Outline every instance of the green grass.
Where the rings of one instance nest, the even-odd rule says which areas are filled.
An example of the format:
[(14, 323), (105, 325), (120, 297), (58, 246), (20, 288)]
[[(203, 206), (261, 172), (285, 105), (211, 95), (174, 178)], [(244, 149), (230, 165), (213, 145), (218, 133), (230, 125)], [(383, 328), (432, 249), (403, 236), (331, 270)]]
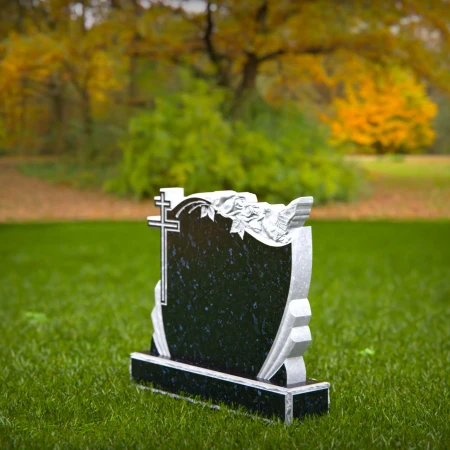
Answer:
[(158, 232), (148, 230), (144, 223), (101, 223), (0, 225), (0, 448), (22, 447), (69, 448), (312, 448), (450, 448), (450, 246), (450, 223), (313, 223), (314, 247), (314, 264), (310, 298), (313, 314), (311, 325), (313, 341), (305, 356), (308, 376), (331, 382), (331, 412), (325, 416), (310, 417), (287, 428), (280, 422), (272, 424), (223, 410), (218, 411), (138, 389), (130, 383), (128, 374), (129, 352), (149, 348), (153, 288), (159, 272)]
[(382, 177), (387, 181), (401, 185), (427, 185), (431, 184), (438, 185), (442, 187), (450, 187), (450, 157), (422, 155), (420, 156), (409, 156), (389, 155), (391, 156), (375, 157), (354, 156), (349, 158), (368, 171), (369, 174), (375, 177)]

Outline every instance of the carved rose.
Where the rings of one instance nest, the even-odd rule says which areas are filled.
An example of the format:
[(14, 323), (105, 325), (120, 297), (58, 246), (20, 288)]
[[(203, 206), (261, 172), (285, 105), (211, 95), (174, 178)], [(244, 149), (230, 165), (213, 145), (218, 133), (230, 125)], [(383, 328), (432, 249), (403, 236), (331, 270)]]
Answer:
[(244, 197), (234, 196), (226, 200), (223, 204), (222, 204), (217, 212), (222, 215), (227, 216), (234, 216), (240, 214), (246, 205), (246, 201)]
[[(209, 197), (206, 201), (195, 201), (190, 205), (189, 213), (198, 208), (201, 208), (201, 218), (208, 217), (214, 222), (216, 213), (232, 219), (232, 225), (229, 233), (237, 233), (243, 239), (246, 230), (251, 230), (258, 234), (265, 236), (275, 241), (284, 243), (289, 241), (289, 234), (286, 228), (279, 225), (280, 213), (260, 205), (248, 203), (245, 197), (237, 195), (232, 195), (228, 197), (215, 198), (211, 203)], [(182, 210), (177, 213), (178, 217)], [(183, 209), (189, 206), (186, 205)]]

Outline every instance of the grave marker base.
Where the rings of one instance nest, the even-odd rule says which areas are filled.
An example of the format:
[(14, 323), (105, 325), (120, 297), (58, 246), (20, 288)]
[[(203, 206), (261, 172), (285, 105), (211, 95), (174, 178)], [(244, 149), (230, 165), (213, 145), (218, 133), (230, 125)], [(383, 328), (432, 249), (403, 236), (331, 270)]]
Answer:
[(308, 414), (319, 414), (327, 412), (329, 408), (329, 383), (308, 379), (305, 383), (291, 387), (286, 387), (263, 381), (241, 377), (188, 364), (157, 356), (153, 356), (148, 352), (136, 352), (131, 354), (131, 363), (130, 368), (131, 378), (137, 382), (151, 383), (154, 389), (186, 397), (195, 396), (211, 402), (221, 402), (232, 407), (243, 407), (248, 410), (256, 412), (263, 416), (270, 418), (274, 416), (290, 424), (294, 418), (300, 419)]

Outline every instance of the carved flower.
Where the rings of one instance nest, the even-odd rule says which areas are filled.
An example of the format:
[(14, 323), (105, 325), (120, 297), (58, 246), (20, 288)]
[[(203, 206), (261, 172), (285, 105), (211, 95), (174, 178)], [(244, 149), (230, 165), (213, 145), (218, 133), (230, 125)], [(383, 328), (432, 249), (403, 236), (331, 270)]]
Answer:
[(246, 199), (243, 197), (241, 197), (237, 196), (235, 202), (235, 208), (238, 209), (243, 209), (246, 205)]
[(261, 213), (261, 208), (260, 208), (256, 205), (246, 204), (242, 212), (243, 216), (247, 218), (251, 218), (253, 216), (259, 216)]
[(262, 205), (253, 204), (249, 204), (244, 196), (231, 195), (227, 197), (213, 198), (212, 203), (209, 197), (207, 201), (201, 200), (196, 200), (189, 203), (179, 210), (176, 216), (178, 218), (181, 212), (187, 207), (190, 215), (196, 208), (201, 208), (201, 219), (207, 216), (214, 222), (216, 213), (232, 219), (232, 224), (230, 233), (237, 233), (243, 239), (246, 230), (251, 230), (257, 234), (281, 243), (288, 243), (290, 236), (285, 227), (280, 226), (280, 213)]
[(233, 196), (225, 201), (220, 207), (218, 213), (219, 213), (225, 216), (235, 216), (241, 213), (247, 203), (244, 197), (237, 196)]

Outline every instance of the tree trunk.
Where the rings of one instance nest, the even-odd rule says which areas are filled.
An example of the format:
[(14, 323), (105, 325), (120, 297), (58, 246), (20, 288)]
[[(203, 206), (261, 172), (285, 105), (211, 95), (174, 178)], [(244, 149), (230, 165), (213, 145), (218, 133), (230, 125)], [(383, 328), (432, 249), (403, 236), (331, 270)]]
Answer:
[(28, 145), (27, 120), (27, 98), (26, 91), (27, 85), (27, 81), (24, 77), (21, 84), (21, 91), (19, 121), (18, 120), (19, 125), (17, 129), (18, 135), (17, 143), (19, 148), (19, 152), (25, 154), (29, 151)]
[[(141, 38), (138, 32), (135, 32), (133, 37), (132, 42), (129, 48), (129, 55), (128, 78), (128, 99), (127, 103), (130, 110), (138, 103), (138, 94), (139, 94), (137, 78), (138, 76), (139, 60), (139, 56), (136, 52), (136, 48)], [(137, 12), (135, 12), (135, 17), (137, 21)]]
[(93, 132), (94, 126), (92, 113), (92, 109), (91, 98), (89, 92), (85, 90), (82, 96), (82, 110), (83, 132), (84, 136), (83, 137), (82, 144), (78, 151), (80, 160), (80, 162), (85, 163), (92, 159), (95, 153), (95, 149)]
[(230, 117), (235, 118), (244, 117), (246, 113), (246, 104), (254, 99), (257, 94), (256, 91), (256, 83), (259, 66), (259, 61), (257, 57), (254, 53), (248, 53), (247, 58), (242, 69), (242, 77), (241, 82), (235, 94), (233, 102), (230, 109)]
[(66, 116), (64, 97), (63, 93), (61, 89), (60, 80), (52, 77), (49, 82), (51, 110), (52, 123), (54, 127), (53, 136), (53, 141), (51, 148), (52, 153), (56, 154), (60, 154), (64, 153), (65, 149), (66, 118)]
[(240, 93), (243, 93), (244, 91), (253, 90), (256, 88), (256, 80), (258, 72), (258, 68), (259, 62), (257, 56), (253, 53), (249, 53), (246, 61), (243, 67), (241, 84), (239, 90)]
[(128, 89), (128, 104), (132, 106), (137, 99), (137, 84), (136, 80), (137, 74), (138, 56), (131, 54), (129, 60), (129, 69), (128, 74), (129, 78)]

